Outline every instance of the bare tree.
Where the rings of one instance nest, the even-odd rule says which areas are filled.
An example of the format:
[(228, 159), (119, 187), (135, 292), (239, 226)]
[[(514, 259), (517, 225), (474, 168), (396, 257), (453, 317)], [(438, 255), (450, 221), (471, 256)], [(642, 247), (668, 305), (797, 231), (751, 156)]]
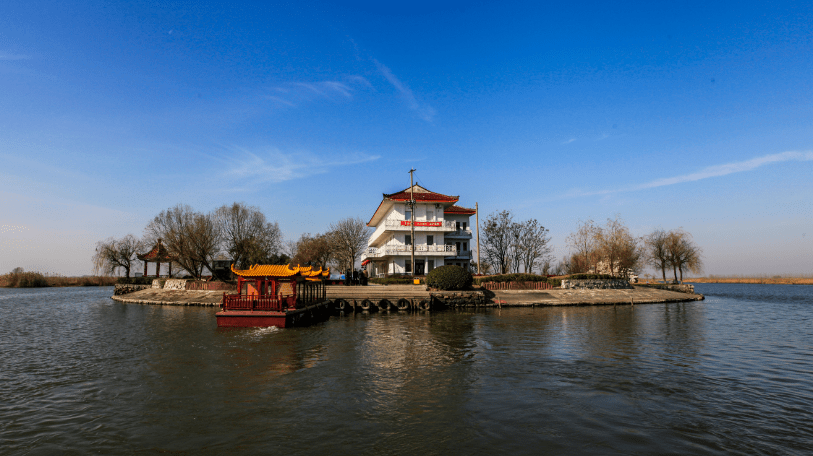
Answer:
[(145, 236), (151, 243), (160, 238), (179, 266), (196, 278), (201, 278), (204, 268), (211, 267), (211, 260), (217, 252), (217, 242), (211, 242), (212, 238), (218, 239), (217, 233), (209, 230), (215, 230), (215, 223), (207, 223), (205, 219), (211, 216), (195, 212), (190, 206), (181, 204), (161, 212), (153, 220), (145, 229)]
[(601, 230), (592, 220), (588, 219), (587, 221), (582, 222), (577, 231), (568, 235), (567, 242), (573, 253), (569, 263), (569, 273), (588, 272), (597, 265), (599, 255), (599, 248), (597, 240), (599, 234)]
[(294, 252), (292, 262), (303, 265), (309, 265), (325, 267), (333, 259), (333, 247), (330, 236), (326, 234), (317, 234), (313, 236), (305, 232), (295, 244)]
[(510, 255), (515, 241), (512, 232), (514, 227), (513, 216), (510, 211), (504, 210), (497, 213), (493, 213), (488, 216), (484, 223), (483, 236), (481, 242), (486, 261), (494, 267), (495, 271), (504, 274), (508, 272), (511, 261)]
[(615, 219), (608, 219), (606, 227), (595, 229), (595, 237), (598, 253), (601, 260), (608, 268), (610, 275), (622, 274), (628, 276), (631, 271), (639, 265), (641, 256), (638, 239), (632, 236), (628, 229), (618, 215)]
[(333, 256), (340, 268), (347, 269), (354, 269), (355, 263), (366, 248), (371, 232), (364, 221), (358, 217), (354, 218), (349, 217), (330, 225), (330, 230), (327, 235), (333, 247)]
[(654, 268), (662, 272), (663, 281), (666, 282), (665, 272), (670, 263), (670, 254), (668, 248), (670, 234), (662, 229), (657, 229), (645, 237), (646, 255), (647, 263)]
[(131, 234), (129, 234), (120, 239), (109, 238), (103, 241), (99, 241), (96, 246), (96, 251), (93, 257), (94, 268), (95, 274), (106, 274), (113, 275), (119, 269), (123, 269), (125, 276), (129, 278), (131, 269), (140, 263), (137, 259), (136, 256), (143, 247), (142, 241)]
[(669, 254), (669, 261), (672, 266), (675, 277), (675, 281), (678, 282), (678, 270), (680, 274), (679, 282), (683, 282), (683, 270), (699, 273), (702, 269), (702, 250), (694, 243), (690, 234), (681, 229), (677, 229), (669, 233), (667, 247)]
[(227, 251), (238, 268), (245, 269), (255, 264), (279, 261), (282, 257), (282, 234), (278, 224), (269, 222), (259, 208), (235, 202), (231, 205), (225, 205), (215, 211), (215, 219), (223, 237), (222, 248)]
[[(550, 267), (550, 263), (552, 259), (550, 255), (551, 250), (550, 239), (547, 235), (548, 230), (541, 225), (536, 219), (531, 219), (520, 224), (520, 242), (516, 245), (520, 252), (519, 258), (522, 262), (525, 273), (532, 273), (537, 266), (547, 265), (542, 267), (546, 272)], [(541, 260), (542, 265), (538, 264)]]

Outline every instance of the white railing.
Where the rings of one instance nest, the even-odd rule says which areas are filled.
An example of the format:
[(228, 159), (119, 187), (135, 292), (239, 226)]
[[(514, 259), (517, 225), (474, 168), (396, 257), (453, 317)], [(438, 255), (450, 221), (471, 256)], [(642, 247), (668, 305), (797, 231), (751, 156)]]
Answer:
[[(456, 223), (452, 221), (419, 221), (415, 220), (415, 231), (454, 231), (456, 228)], [(403, 230), (407, 231), (411, 230), (411, 221), (407, 220), (385, 220), (385, 227), (389, 230)]]
[[(413, 248), (409, 245), (400, 245), (396, 246), (386, 246), (379, 248), (368, 248), (365, 254), (365, 258), (374, 258), (395, 255), (402, 255), (411, 254)], [(452, 245), (428, 245), (424, 244), (415, 246), (415, 251), (416, 255), (431, 255), (454, 256), (458, 256), (456, 246)]]
[(463, 229), (457, 230), (450, 232), (445, 233), (446, 236), (457, 236), (472, 237), (472, 230), (468, 228), (467, 229)]

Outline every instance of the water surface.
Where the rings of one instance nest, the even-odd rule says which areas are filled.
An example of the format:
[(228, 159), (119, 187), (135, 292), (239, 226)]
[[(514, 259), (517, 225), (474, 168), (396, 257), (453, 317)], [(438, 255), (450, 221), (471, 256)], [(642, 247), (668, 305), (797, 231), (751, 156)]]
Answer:
[(217, 329), (213, 309), (125, 304), (111, 301), (112, 288), (0, 290), (0, 454), (196, 454), (486, 454), (807, 454), (813, 443), (813, 286), (698, 284), (696, 290), (707, 295), (706, 301), (655, 305), (544, 308), (402, 314), (356, 314), (307, 328), (284, 329)]

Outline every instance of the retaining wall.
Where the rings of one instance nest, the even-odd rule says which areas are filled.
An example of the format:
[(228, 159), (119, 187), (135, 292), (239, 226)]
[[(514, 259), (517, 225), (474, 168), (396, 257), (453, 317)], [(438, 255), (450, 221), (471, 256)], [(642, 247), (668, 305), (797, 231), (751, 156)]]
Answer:
[(631, 289), (633, 288), (627, 279), (601, 279), (579, 280), (563, 279), (561, 288), (566, 289)]

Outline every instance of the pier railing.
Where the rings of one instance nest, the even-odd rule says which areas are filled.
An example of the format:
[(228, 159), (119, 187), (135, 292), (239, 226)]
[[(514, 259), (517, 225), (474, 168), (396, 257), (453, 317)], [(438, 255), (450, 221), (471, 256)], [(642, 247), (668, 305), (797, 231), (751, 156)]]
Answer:
[(296, 301), (294, 296), (274, 296), (252, 295), (232, 295), (224, 294), (221, 306), (225, 311), (283, 311), (289, 308), (294, 308)]
[(555, 288), (550, 283), (544, 282), (536, 282), (528, 281), (526, 282), (487, 282), (481, 283), (481, 287), (491, 291), (498, 290), (546, 290)]

